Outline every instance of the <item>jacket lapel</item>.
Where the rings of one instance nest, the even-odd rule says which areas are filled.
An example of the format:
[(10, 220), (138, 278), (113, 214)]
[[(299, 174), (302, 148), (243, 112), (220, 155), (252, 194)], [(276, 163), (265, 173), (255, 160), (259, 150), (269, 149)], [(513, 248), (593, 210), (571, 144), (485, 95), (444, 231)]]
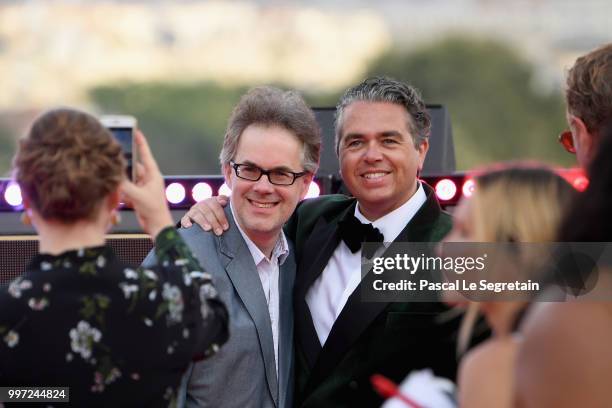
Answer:
[[(323, 379), (327, 377), (334, 368), (344, 357), (353, 344), (377, 317), (381, 313), (389, 306), (390, 302), (362, 302), (361, 297), (361, 282), (349, 297), (343, 309), (333, 325), (327, 340), (315, 362), (307, 388), (311, 389)], [(429, 240), (431, 230), (441, 212), (440, 207), (431, 188), (423, 183), (427, 197), (426, 201), (415, 215), (393, 242), (424, 242)], [(393, 245), (388, 249), (393, 252)]]
[(426, 201), (412, 219), (400, 233), (394, 242), (437, 242), (441, 237), (435, 235), (439, 232), (436, 226), (442, 213), (442, 210), (435, 196), (435, 191), (428, 185), (422, 182), (426, 195)]
[(296, 340), (300, 345), (309, 366), (314, 367), (321, 350), (321, 346), (313, 322), (310, 310), (305, 299), (308, 290), (323, 271), (340, 242), (337, 227), (338, 222), (348, 211), (354, 211), (354, 205), (351, 205), (336, 217), (330, 220), (321, 217), (316, 224), (308, 240), (305, 242), (300, 264), (297, 270), (296, 282), (294, 299), (295, 319)]
[(227, 273), (238, 295), (243, 303), (255, 325), (265, 366), (266, 377), (269, 389), (276, 406), (278, 406), (278, 385), (274, 352), (274, 346), (268, 307), (258, 273), (251, 254), (236, 226), (228, 205), (225, 212), (230, 225), (229, 230), (219, 238), (220, 251), (224, 256), (223, 262)]
[(293, 386), (293, 348), (294, 329), (293, 320), (293, 290), (295, 279), (295, 273), (296, 269), (293, 243), (289, 243), (290, 248), (290, 252), (284, 263), (280, 266), (279, 283), (280, 308), (279, 341), (279, 372), (278, 376), (279, 386), (284, 395), (279, 395), (279, 401), (281, 407), (287, 406), (287, 402), (292, 400)]

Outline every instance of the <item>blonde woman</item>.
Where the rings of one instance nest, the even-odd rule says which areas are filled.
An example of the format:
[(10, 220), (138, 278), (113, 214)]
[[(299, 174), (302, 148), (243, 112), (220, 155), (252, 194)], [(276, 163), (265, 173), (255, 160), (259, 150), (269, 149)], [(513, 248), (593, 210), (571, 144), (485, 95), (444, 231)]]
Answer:
[[(504, 167), (482, 173), (475, 178), (476, 187), (472, 197), (461, 201), (454, 214), (454, 225), (445, 242), (553, 242), (565, 209), (575, 196), (575, 190), (562, 178), (549, 169), (532, 165), (509, 165)], [(467, 353), (460, 364), (458, 379), (459, 393), (458, 398), (460, 407), (495, 407), (502, 408), (512, 406), (513, 371), (519, 339), (513, 334), (518, 316), (525, 306), (525, 302), (511, 301), (469, 303), (460, 335), (460, 343), (466, 344), (470, 336), (471, 328), (479, 311), (483, 314), (492, 331), (492, 337)], [(533, 272), (529, 267), (516, 271), (523, 279)]]

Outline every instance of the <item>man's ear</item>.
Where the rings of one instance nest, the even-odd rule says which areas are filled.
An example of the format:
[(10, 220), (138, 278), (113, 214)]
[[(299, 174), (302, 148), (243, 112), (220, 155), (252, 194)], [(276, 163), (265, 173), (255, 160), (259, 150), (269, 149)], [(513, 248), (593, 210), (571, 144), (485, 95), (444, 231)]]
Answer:
[(313, 174), (309, 172), (309, 173), (303, 176), (296, 180), (296, 182), (300, 181), (300, 200), (304, 199), (307, 193), (314, 176)]
[(588, 128), (582, 119), (573, 115), (571, 118), (571, 125), (573, 126), (575, 147), (578, 160), (581, 165), (586, 166), (594, 155), (596, 150), (596, 139), (594, 134), (588, 130)]
[(232, 180), (231, 175), (233, 170), (230, 164), (229, 163), (225, 163), (222, 167), (222, 171), (224, 176), (226, 185), (231, 189), (232, 189)]
[(419, 158), (419, 161), (418, 172), (421, 173), (424, 163), (429, 147), (429, 143), (428, 139), (424, 139), (421, 143), (417, 149)]

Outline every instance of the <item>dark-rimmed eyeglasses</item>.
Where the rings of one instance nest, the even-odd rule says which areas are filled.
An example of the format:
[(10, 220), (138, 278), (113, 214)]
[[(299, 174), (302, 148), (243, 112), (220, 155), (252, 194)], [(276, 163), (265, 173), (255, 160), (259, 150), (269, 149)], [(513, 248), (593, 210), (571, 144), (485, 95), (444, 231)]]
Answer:
[(571, 130), (565, 130), (559, 134), (558, 139), (559, 143), (564, 147), (566, 151), (572, 154), (576, 154), (576, 149), (575, 149), (573, 136)]
[(230, 164), (233, 168), (237, 177), (250, 181), (258, 181), (264, 175), (266, 175), (270, 183), (276, 185), (288, 186), (293, 184), (297, 178), (301, 177), (309, 173), (305, 171), (297, 173), (288, 171), (276, 170), (264, 170), (252, 164), (238, 163), (231, 161)]

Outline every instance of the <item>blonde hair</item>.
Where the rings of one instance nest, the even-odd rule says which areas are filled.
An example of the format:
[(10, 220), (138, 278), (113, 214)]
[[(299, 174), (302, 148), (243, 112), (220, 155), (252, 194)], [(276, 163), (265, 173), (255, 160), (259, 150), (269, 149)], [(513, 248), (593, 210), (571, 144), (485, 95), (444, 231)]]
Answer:
[[(514, 163), (501, 165), (478, 173), (474, 178), (475, 184), (474, 195), (470, 198), (472, 215), (471, 220), (476, 242), (550, 242), (554, 240), (565, 212), (577, 193), (567, 181), (550, 169), (538, 164), (524, 163)], [(471, 302), (464, 316), (459, 334), (458, 351), (461, 355), (467, 348), (478, 316), (479, 303)], [(518, 273), (529, 275), (533, 273), (531, 268), (522, 268)], [(524, 276), (525, 280), (530, 276)]]
[(567, 181), (546, 167), (523, 164), (515, 164), (511, 166), (482, 173), (475, 177), (476, 190), (472, 198), (473, 217), (472, 221), (477, 242), (548, 242), (554, 239), (562, 217), (566, 208), (575, 195), (575, 191)]

